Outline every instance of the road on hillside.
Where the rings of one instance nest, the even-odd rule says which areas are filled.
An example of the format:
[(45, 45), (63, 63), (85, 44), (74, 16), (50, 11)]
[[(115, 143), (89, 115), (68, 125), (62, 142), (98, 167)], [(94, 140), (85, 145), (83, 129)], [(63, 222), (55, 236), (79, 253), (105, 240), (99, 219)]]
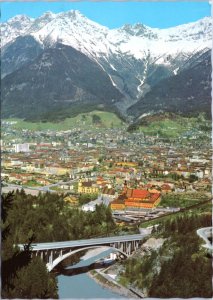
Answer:
[[(46, 186), (40, 187), (32, 187), (23, 185), (11, 184), (7, 184), (7, 186), (2, 187), (2, 191), (3, 193), (7, 193), (14, 190), (18, 189), (19, 190), (24, 189), (26, 193), (37, 195), (39, 191), (44, 192), (55, 192), (55, 191), (50, 189), (51, 187), (55, 187), (60, 185), (72, 183), (76, 182), (76, 180), (71, 180), (66, 182), (61, 181), (57, 182), (57, 183)], [(29, 191), (37, 191), (37, 193), (29, 193)]]

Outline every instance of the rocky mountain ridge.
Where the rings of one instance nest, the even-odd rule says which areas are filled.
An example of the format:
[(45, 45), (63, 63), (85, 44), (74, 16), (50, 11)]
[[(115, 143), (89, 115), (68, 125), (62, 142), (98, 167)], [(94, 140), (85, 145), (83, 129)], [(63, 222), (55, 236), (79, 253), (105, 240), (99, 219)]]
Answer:
[[(23, 97), (30, 92), (26, 92), (27, 82), (21, 80), (22, 76), (17, 79), (17, 71), (23, 68), (24, 72), (30, 73), (29, 67), (33, 62), (38, 61), (42, 54), (51, 49), (58, 48), (58, 44), (75, 50), (72, 55), (84, 55), (95, 64), (103, 71), (108, 78), (108, 84), (107, 91), (116, 89), (122, 96), (119, 101), (115, 101), (106, 93), (104, 98), (108, 104), (109, 102), (125, 115), (128, 108), (136, 104), (162, 80), (175, 76), (197, 64), (202, 56), (199, 54), (209, 51), (212, 45), (212, 20), (209, 16), (195, 22), (165, 29), (152, 28), (142, 24), (126, 25), (117, 29), (109, 29), (90, 20), (79, 12), (74, 10), (57, 14), (48, 11), (40, 17), (35, 19), (20, 15), (13, 18), (6, 22), (1, 24), (2, 42), (1, 40), (3, 86), (10, 90), (3, 90), (3, 102), (5, 106), (15, 100), (11, 93), (11, 89), (14, 89), (18, 80), (23, 88)], [(49, 68), (55, 68), (49, 74), (60, 76), (55, 64), (47, 61)], [(49, 89), (44, 84), (40, 89), (39, 95), (42, 100)], [(66, 93), (61, 89), (61, 100), (67, 97)], [(54, 58), (60, 61), (61, 52), (57, 50), (58, 56)], [(38, 71), (35, 80), (40, 81)], [(73, 102), (79, 100), (74, 95)], [(69, 56), (68, 61), (72, 60)]]

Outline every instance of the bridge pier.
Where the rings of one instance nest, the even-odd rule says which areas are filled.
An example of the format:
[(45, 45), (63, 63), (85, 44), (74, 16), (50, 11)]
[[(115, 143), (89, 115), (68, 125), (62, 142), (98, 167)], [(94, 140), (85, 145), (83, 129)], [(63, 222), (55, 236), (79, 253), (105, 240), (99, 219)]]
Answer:
[(125, 244), (127, 243), (123, 242), (123, 252), (126, 253), (126, 245)]
[(131, 240), (130, 244), (131, 242), (131, 251), (132, 253), (135, 249), (134, 248), (134, 244)]
[(52, 265), (53, 259), (53, 251), (51, 251), (49, 257), (49, 264)]
[(126, 242), (126, 253), (129, 257), (129, 242)]
[[(75, 241), (59, 242), (49, 243), (48, 248), (45, 243), (39, 243), (33, 246), (32, 249), (31, 255), (39, 257), (44, 261), (47, 265), (48, 270), (50, 271), (59, 263), (64, 259), (77, 252), (86, 249), (94, 248), (98, 247), (107, 246), (113, 248), (117, 252), (121, 252), (125, 256), (129, 256), (133, 252), (138, 249), (141, 241), (145, 235), (139, 234), (134, 235), (124, 236), (102, 238), (83, 240), (79, 243), (79, 241)], [(24, 249), (24, 245), (19, 245), (20, 249)]]
[(139, 247), (139, 243), (140, 242), (136, 241), (136, 249), (140, 248)]
[(60, 251), (60, 257), (62, 257), (62, 255), (63, 251), (61, 249)]

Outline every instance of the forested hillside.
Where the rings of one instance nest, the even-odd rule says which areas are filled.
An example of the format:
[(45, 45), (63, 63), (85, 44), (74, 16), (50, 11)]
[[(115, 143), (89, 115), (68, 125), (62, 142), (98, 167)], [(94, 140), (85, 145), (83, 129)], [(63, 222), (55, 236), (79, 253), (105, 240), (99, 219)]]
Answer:
[[(31, 258), (31, 244), (37, 242), (46, 242), (81, 239), (96, 236), (107, 235), (117, 229), (112, 217), (110, 209), (102, 205), (98, 206), (95, 212), (84, 212), (79, 209), (70, 208), (69, 204), (64, 201), (64, 196), (53, 193), (42, 194), (35, 196), (25, 194), (24, 190), (17, 191), (13, 194), (3, 195), (2, 200), (2, 245), (2, 298), (18, 298), (25, 299), (38, 298), (42, 299), (51, 298), (57, 298), (57, 282), (55, 276), (47, 271), (45, 264), (39, 257)], [(13, 246), (20, 243), (26, 244), (25, 251), (20, 252), (18, 248)]]
[(125, 269), (121, 276), (121, 281), (128, 285), (141, 289), (147, 297), (160, 298), (191, 298), (195, 297), (208, 298), (212, 298), (212, 264), (211, 257), (207, 250), (201, 245), (205, 243), (198, 236), (196, 232), (198, 228), (212, 226), (212, 218), (209, 205), (208, 209), (198, 213), (186, 213), (182, 216), (178, 216), (166, 220), (153, 231), (152, 236), (158, 239), (163, 237), (164, 241), (163, 246), (158, 250), (150, 250), (142, 257), (134, 257), (129, 259), (124, 263)]

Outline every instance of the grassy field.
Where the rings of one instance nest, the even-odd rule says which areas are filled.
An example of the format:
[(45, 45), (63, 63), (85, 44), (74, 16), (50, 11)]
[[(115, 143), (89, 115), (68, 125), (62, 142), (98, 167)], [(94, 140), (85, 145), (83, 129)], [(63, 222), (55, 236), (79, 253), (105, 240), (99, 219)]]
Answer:
[(168, 138), (176, 138), (182, 135), (185, 135), (185, 137), (191, 137), (199, 133), (206, 132), (210, 133), (212, 129), (211, 121), (205, 118), (202, 114), (197, 117), (185, 117), (178, 115), (173, 115), (165, 114), (163, 115), (159, 115), (147, 117), (147, 118), (143, 120), (139, 126), (139, 131), (143, 132), (147, 135), (154, 136), (158, 135), (159, 137)]
[(175, 193), (171, 194), (163, 195), (160, 204), (160, 206), (165, 207), (178, 207), (182, 208), (190, 206), (201, 202), (207, 200), (207, 196), (205, 194), (201, 193), (187, 193), (179, 194), (181, 193), (173, 194)]
[(139, 130), (149, 135), (153, 135), (153, 136), (158, 134), (159, 136), (166, 137), (174, 138), (179, 136), (182, 134), (195, 128), (197, 122), (197, 118), (187, 118), (179, 117), (173, 120), (168, 118), (167, 118), (163, 120), (154, 121), (148, 124), (148, 126), (142, 125), (144, 126), (140, 126)]
[[(26, 129), (34, 131), (38, 131), (51, 130), (55, 131), (66, 130), (77, 128), (82, 129), (87, 129), (96, 130), (102, 128), (117, 128), (122, 127), (124, 123), (113, 113), (109, 112), (99, 111), (94, 111), (92, 112), (79, 114), (78, 116), (71, 118), (66, 118), (65, 120), (58, 122), (54, 123), (52, 122), (32, 122), (26, 121), (19, 119), (7, 119), (7, 121), (16, 121), (16, 124), (13, 125), (13, 128), (23, 130), (21, 129)], [(93, 121), (93, 115), (97, 115), (100, 119), (100, 123), (98, 124), (94, 124)]]
[[(82, 113), (74, 117), (67, 118), (62, 121), (50, 122), (43, 121), (35, 122), (26, 121), (19, 119), (8, 119), (5, 121), (16, 121), (16, 124), (12, 125), (14, 129), (26, 129), (34, 131), (38, 131), (51, 130), (55, 131), (66, 130), (77, 128), (82, 129), (99, 130), (102, 128), (122, 128), (125, 124), (115, 113), (97, 110), (93, 110), (95, 111)], [(211, 131), (211, 122), (208, 120), (200, 120), (194, 117), (190, 118), (182, 117), (177, 115), (172, 117), (165, 116), (158, 119), (154, 118), (149, 120), (144, 124), (139, 126), (139, 131), (147, 135), (152, 136), (157, 136), (165, 138), (176, 138), (186, 133), (190, 136), (201, 130), (202, 132)], [(93, 121), (94, 115), (99, 118), (100, 122), (96, 124)]]

